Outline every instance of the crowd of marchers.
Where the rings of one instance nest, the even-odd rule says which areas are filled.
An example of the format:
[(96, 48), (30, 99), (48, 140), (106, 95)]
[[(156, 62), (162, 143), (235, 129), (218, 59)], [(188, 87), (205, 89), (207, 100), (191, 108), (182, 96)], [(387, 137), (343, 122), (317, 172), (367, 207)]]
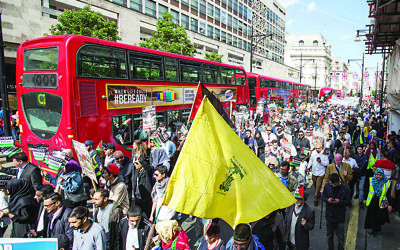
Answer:
[[(261, 114), (250, 113), (237, 128), (237, 134), (265, 165), (265, 171), (271, 171), (294, 196), (297, 202), (288, 208), (275, 211), (255, 222), (237, 225), (230, 240), (224, 243), (221, 237), (220, 219), (202, 220), (204, 227), (202, 235), (196, 235), (196, 247), (201, 250), (222, 249), (245, 250), (262, 249), (310, 249), (309, 233), (315, 226), (315, 207), (325, 204), (325, 223), (328, 249), (334, 249), (334, 238), (336, 234), (339, 249), (345, 249), (344, 224), (346, 212), (356, 200), (361, 208), (367, 209), (364, 226), (372, 238), (380, 233), (383, 225), (389, 222), (389, 212), (396, 210), (400, 212), (400, 185), (399, 181), (400, 163), (400, 132), (387, 131), (385, 110), (375, 111), (373, 102), (366, 102), (363, 108), (321, 105), (313, 109), (296, 110), (286, 121), (278, 111), (267, 124)], [(179, 137), (164, 124), (159, 124), (158, 131), (165, 137), (165, 143), (160, 147), (153, 138), (148, 141), (136, 140), (131, 147), (123, 147), (132, 153), (128, 157), (109, 142), (103, 152), (94, 149), (94, 142), (89, 140), (85, 143), (95, 170), (97, 184), (81, 173), (82, 169), (70, 148), (63, 151), (71, 159), (64, 167), (59, 169), (56, 176), (51, 175), (29, 162), (25, 152), (17, 153), (13, 158), (16, 169), (0, 167), (0, 172), (16, 177), (0, 186), (0, 237), (10, 226), (12, 238), (58, 238), (58, 249), (146, 249), (190, 249), (188, 236), (181, 225), (182, 215), (161, 204), (163, 197), (179, 154), (185, 142), (185, 137)], [(312, 196), (313, 202), (306, 202), (308, 195)], [(309, 193), (312, 184), (316, 192)]]

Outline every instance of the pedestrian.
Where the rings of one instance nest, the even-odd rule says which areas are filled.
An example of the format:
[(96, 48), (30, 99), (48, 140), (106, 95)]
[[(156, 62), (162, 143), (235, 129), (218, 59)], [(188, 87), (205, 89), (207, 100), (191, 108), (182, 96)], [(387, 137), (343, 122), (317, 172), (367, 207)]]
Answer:
[(338, 241), (338, 249), (340, 250), (344, 249), (344, 226), (346, 207), (351, 204), (351, 199), (350, 192), (346, 185), (342, 184), (340, 180), (339, 174), (335, 173), (331, 173), (329, 176), (329, 182), (324, 187), (322, 198), (326, 205), (326, 214), (325, 212), (326, 221), (328, 248), (330, 250), (334, 250), (334, 234), (336, 234)]
[(285, 161), (283, 161), (280, 165), (280, 173), (279, 178), (280, 180), (287, 189), (288, 189), (293, 195), (296, 190), (298, 186), (298, 180), (293, 175), (289, 175), (289, 169), (290, 165), (289, 162)]
[(362, 209), (364, 206), (363, 202), (364, 190), (364, 186), (365, 182), (367, 165), (368, 161), (367, 157), (364, 153), (364, 149), (360, 144), (357, 148), (357, 154), (355, 155), (355, 159), (359, 168), (359, 172), (360, 174), (358, 188), (356, 185), (356, 194), (354, 198), (355, 199), (359, 198), (359, 204)]
[(227, 242), (226, 249), (229, 250), (265, 250), (264, 246), (261, 243), (256, 235), (252, 234), (251, 227), (247, 224), (241, 223), (236, 226), (234, 230), (234, 234), (232, 238)]
[(85, 146), (88, 151), (90, 157), (92, 161), (92, 163), (94, 167), (94, 171), (98, 180), (101, 176), (101, 167), (103, 167), (103, 163), (99, 152), (93, 148), (94, 146), (94, 142), (90, 140), (86, 140), (84, 144), (85, 144)]
[(65, 165), (63, 173), (59, 176), (61, 177), (56, 178), (52, 176), (46, 171), (42, 171), (44, 178), (51, 184), (56, 186), (55, 191), (63, 190), (64, 194), (64, 205), (72, 209), (73, 208), (79, 206), (86, 206), (88, 200), (90, 196), (84, 189), (83, 180), (81, 174), (82, 169), (79, 163), (72, 159)]
[(224, 242), (220, 237), (220, 228), (219, 224), (211, 220), (210, 221), (210, 222), (205, 225), (204, 228), (204, 237), (199, 246), (196, 250), (226, 250)]
[(72, 210), (68, 216), (68, 222), (70, 223), (70, 227), (74, 230), (74, 235), (73, 246), (72, 250), (106, 250), (106, 239), (105, 232), (102, 226), (97, 223), (93, 222), (89, 217), (89, 212), (87, 208), (83, 207), (77, 207)]
[(260, 243), (264, 246), (265, 250), (269, 250), (278, 249), (283, 250), (285, 249), (286, 237), (284, 227), (283, 218), (281, 214), (276, 210), (259, 220), (255, 222), (251, 223), (252, 233), (258, 237)]
[(255, 151), (255, 140), (252, 136), (251, 131), (250, 129), (247, 129), (245, 133), (246, 135), (246, 137), (244, 138), (244, 142), (254, 153)]
[(360, 174), (360, 172), (359, 168), (355, 159), (351, 157), (351, 153), (349, 148), (345, 148), (344, 153), (344, 157), (343, 162), (347, 163), (350, 165), (353, 176), (353, 178), (349, 181), (348, 182), (348, 186), (350, 190), (350, 194), (352, 198), (354, 192), (354, 188), (358, 182)]
[(150, 138), (149, 146), (150, 150), (150, 165), (154, 170), (158, 165), (162, 164), (167, 167), (168, 171), (170, 167), (170, 159), (165, 149), (166, 148), (158, 147), (157, 147), (154, 141), (154, 139)]
[(150, 229), (152, 225), (143, 214), (141, 208), (138, 206), (132, 206), (127, 213), (127, 217), (123, 218), (119, 223), (118, 238), (118, 248), (114, 248), (112, 249), (126, 250), (143, 249), (145, 248), (146, 242)]
[(297, 155), (298, 155), (305, 149), (310, 149), (310, 142), (306, 137), (305, 139), (304, 133), (305, 135), (304, 131), (300, 131), (302, 130), (299, 131), (297, 139), (296, 136), (293, 141), (293, 145), (296, 149), (297, 151)]
[(35, 229), (36, 229), (36, 232), (43, 232), (43, 235), (47, 235), (47, 227), (49, 219), (49, 215), (46, 210), (43, 204), (44, 198), (45, 197), (47, 197), (54, 192), (54, 188), (50, 185), (49, 184), (45, 184), (40, 186), (39, 186), (35, 194), (34, 199), (38, 202), (39, 206), (38, 218)]
[(258, 158), (263, 162), (265, 162), (265, 145), (266, 147), (264, 140), (261, 135), (261, 132), (257, 130), (255, 134), (255, 151)]
[[(175, 215), (175, 211), (164, 205), (162, 203), (169, 179), (166, 175), (167, 173), (167, 168), (161, 164), (156, 168), (154, 172), (154, 176), (156, 180), (156, 182), (152, 189), (151, 195), (152, 201), (152, 209), (150, 214), (149, 221), (153, 222), (156, 221), (156, 222), (164, 220), (171, 220)], [(157, 218), (154, 217), (157, 216)]]
[(314, 150), (312, 154), (309, 162), (308, 169), (306, 169), (307, 173), (311, 168), (312, 170), (312, 178), (313, 184), (315, 188), (314, 201), (314, 206), (318, 206), (319, 199), (321, 195), (320, 191), (321, 191), (323, 180), (325, 175), (326, 169), (329, 164), (329, 160), (327, 156), (323, 154), (322, 150), (322, 146), (319, 142), (315, 147), (315, 152)]
[(62, 240), (66, 240), (68, 245), (72, 246), (73, 240), (73, 230), (70, 226), (68, 219), (68, 215), (71, 211), (71, 209), (63, 205), (62, 198), (59, 193), (54, 192), (50, 194), (46, 197), (44, 197), (43, 206), (46, 210), (47, 214), (49, 215), (49, 219), (47, 227), (46, 233), (38, 231), (30, 230), (30, 232), (33, 237), (37, 237), (41, 236), (44, 238), (56, 238)]
[(25, 152), (19, 152), (12, 157), (13, 162), (17, 169), (5, 168), (3, 168), (1, 164), (0, 167), (0, 172), (3, 173), (10, 175), (16, 176), (16, 179), (25, 179), (29, 181), (34, 189), (36, 190), (38, 186), (42, 185), (42, 183), (43, 179), (41, 175), (40, 170), (37, 166), (29, 162), (28, 157)]
[(369, 229), (368, 234), (372, 236), (376, 236), (376, 233), (381, 232), (381, 226), (386, 223), (390, 223), (388, 212), (392, 209), (390, 197), (391, 196), (387, 197), (387, 191), (388, 193), (390, 183), (388, 179), (385, 175), (384, 170), (378, 167), (375, 171), (374, 175), (371, 179), (369, 187), (369, 191), (367, 196), (364, 195), (364, 204), (368, 207), (364, 226), (365, 229)]
[(106, 146), (105, 151), (104, 149), (105, 155), (104, 162), (104, 166), (107, 166), (111, 164), (116, 164), (116, 162), (113, 153), (114, 155), (115, 149), (115, 145), (112, 143), (107, 143)]
[(180, 249), (181, 250), (190, 250), (188, 237), (186, 233), (176, 220), (164, 220), (157, 223), (155, 228), (162, 241), (161, 248), (161, 249), (165, 250), (167, 249), (176, 250)]
[[(0, 186), (0, 214), (4, 213), (9, 210), (8, 205), (8, 196), (5, 195), (6, 186), (2, 184)], [(2, 238), (8, 227), (11, 223), (11, 219), (8, 217), (2, 217), (4, 218), (0, 218), (0, 238)]]
[(30, 182), (25, 179), (14, 179), (9, 181), (8, 181), (6, 190), (5, 194), (9, 196), (9, 203), (8, 205), (9, 211), (5, 211), (0, 214), (0, 218), (9, 217), (12, 221), (12, 227), (11, 238), (24, 238), (29, 230), (35, 227), (38, 211), (38, 205), (34, 198), (35, 192)]
[(135, 205), (140, 206), (142, 210), (146, 215), (148, 217), (150, 217), (152, 208), (152, 201), (151, 196), (152, 188), (151, 181), (151, 176), (148, 176), (148, 172), (144, 169), (143, 164), (145, 164), (145, 159), (139, 159), (133, 163), (135, 167), (132, 183), (133, 183), (132, 196)]
[(97, 189), (93, 195), (93, 203), (98, 210), (94, 217), (95, 222), (99, 223), (103, 227), (105, 231), (106, 239), (106, 249), (116, 249), (118, 245), (118, 225), (123, 216), (123, 212), (121, 206), (114, 205), (109, 199), (109, 191), (105, 189)]
[(123, 180), (122, 176), (119, 175), (119, 169), (117, 165), (113, 164), (110, 165), (106, 167), (103, 167), (102, 171), (102, 175), (105, 180), (106, 180), (106, 184), (105, 188), (110, 191), (109, 199), (113, 201), (114, 205), (119, 206), (121, 206), (124, 215), (125, 215), (129, 208), (129, 201), (127, 188)]
[(329, 178), (330, 174), (334, 173), (338, 174), (342, 184), (346, 185), (348, 188), (348, 181), (350, 181), (353, 177), (351, 166), (347, 163), (343, 162), (343, 160), (342, 155), (336, 153), (335, 158), (335, 163), (333, 163), (327, 166), (327, 169), (324, 178), (322, 188), (322, 190), (329, 181)]
[(134, 177), (133, 174), (135, 168), (132, 161), (130, 161), (128, 157), (124, 155), (122, 151), (115, 151), (114, 154), (114, 158), (119, 169), (119, 174), (117, 175), (121, 176), (127, 188), (128, 192), (128, 196), (131, 200), (132, 194), (133, 183), (132, 181)]
[(302, 187), (296, 191), (294, 196), (296, 200), (296, 203), (287, 208), (286, 212), (285, 225), (286, 236), (289, 250), (303, 250), (309, 249), (309, 232), (314, 229), (315, 223), (315, 212), (313, 208), (305, 202), (307, 196), (302, 185)]

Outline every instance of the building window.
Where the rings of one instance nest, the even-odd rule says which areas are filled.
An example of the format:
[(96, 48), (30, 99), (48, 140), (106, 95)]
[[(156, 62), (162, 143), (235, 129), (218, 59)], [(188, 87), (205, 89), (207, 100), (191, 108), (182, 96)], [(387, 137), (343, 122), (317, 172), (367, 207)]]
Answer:
[(243, 35), (245, 35), (246, 37), (247, 33), (247, 26), (244, 22), (243, 25)]
[(204, 0), (200, 0), (200, 13), (205, 14), (206, 14), (206, 1)]
[(191, 31), (198, 32), (198, 21), (197, 19), (191, 18)]
[(178, 25), (179, 25), (179, 13), (177, 11), (171, 10), (170, 12), (173, 16), (172, 21)]
[(248, 10), (246, 6), (244, 6), (243, 9), (243, 16), (246, 20), (247, 18), (247, 14)]
[(213, 38), (213, 27), (209, 25), (207, 25), (207, 35), (209, 38)]
[(181, 3), (187, 6), (189, 6), (189, 0), (181, 0)]
[(189, 30), (189, 16), (182, 14), (181, 15), (181, 26), (184, 27), (185, 27), (185, 29)]
[(238, 0), (234, 0), (233, 3), (233, 9), (236, 13), (238, 10)]
[(221, 10), (221, 23), (226, 25), (227, 23), (227, 15), (226, 11)]
[(221, 0), (221, 3), (225, 5), (226, 5), (226, 0)]
[(237, 30), (238, 26), (238, 22), (237, 18), (233, 17), (233, 29), (236, 30)]
[(158, 7), (158, 17), (160, 20), (163, 16), (163, 14), (168, 12), (168, 8), (164, 6), (159, 4)]
[(216, 28), (215, 27), (214, 34), (214, 38), (215, 40), (220, 41), (220, 30)]
[(221, 42), (227, 43), (226, 42), (226, 32), (222, 31), (221, 32)]
[(242, 23), (239, 19), (238, 24), (238, 30), (239, 32), (243, 32), (242, 25)]
[(126, 7), (127, 5), (127, 1), (125, 0), (113, 0), (112, 2)]
[(243, 15), (243, 4), (241, 3), (239, 3), (239, 13), (238, 13), (240, 17)]
[(148, 0), (146, 0), (145, 3), (145, 14), (149, 15), (153, 17), (156, 17), (156, 3), (152, 1)]
[(227, 43), (228, 45), (232, 45), (232, 36), (233, 35), (229, 34), (227, 36)]
[(227, 22), (227, 26), (230, 27), (232, 27), (232, 17), (229, 13), (228, 15)]
[(204, 22), (199, 22), (199, 33), (203, 35), (207, 34), (206, 33), (206, 26)]
[(248, 20), (250, 20), (251, 22), (252, 18), (252, 11), (249, 7), (248, 12)]
[(299, 41), (299, 46), (302, 46), (300, 47), (304, 46), (304, 41), (302, 40)]
[(208, 3), (207, 6), (207, 15), (211, 17), (215, 16), (214, 15), (214, 6), (212, 4)]
[(236, 47), (237, 47), (237, 37), (233, 36), (232, 42), (233, 40), (233, 46)]
[(239, 39), (238, 37), (238, 48), (242, 49), (243, 44), (242, 43), (242, 39)]
[(135, 10), (138, 11), (142, 12), (142, 0), (130, 0), (130, 8)]
[(198, 0), (191, 0), (191, 9), (197, 11), (198, 9)]
[(216, 7), (215, 8), (215, 20), (219, 22), (220, 20), (220, 9)]
[(318, 41), (316, 40), (313, 41), (313, 46), (316, 47), (318, 46)]
[(247, 41), (243, 40), (243, 50), (247, 50), (247, 45), (248, 47), (247, 42)]
[(230, 9), (231, 11), (232, 7), (232, 3), (233, 1), (232, 0), (228, 0), (228, 9)]

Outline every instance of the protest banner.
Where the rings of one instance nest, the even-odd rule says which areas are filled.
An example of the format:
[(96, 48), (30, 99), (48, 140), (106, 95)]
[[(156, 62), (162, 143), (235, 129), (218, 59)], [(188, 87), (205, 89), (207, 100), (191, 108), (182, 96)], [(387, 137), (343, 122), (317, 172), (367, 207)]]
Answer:
[(3, 250), (27, 250), (25, 249), (34, 250), (56, 250), (58, 249), (57, 240), (56, 238), (50, 238), (46, 239), (42, 238), (2, 238), (1, 242), (0, 243), (0, 249)]
[(143, 130), (147, 131), (156, 129), (156, 115), (155, 106), (150, 106), (146, 107), (143, 107), (142, 110), (142, 116), (143, 126)]
[(0, 147), (13, 147), (14, 145), (14, 140), (12, 136), (7, 136), (9, 137), (0, 137)]
[(93, 181), (97, 183), (97, 178), (96, 178), (94, 166), (93, 167), (92, 161), (88, 152), (85, 145), (84, 144), (74, 140), (72, 140), (73, 146), (77, 155), (78, 159), (79, 162), (82, 168), (83, 174), (87, 176)]

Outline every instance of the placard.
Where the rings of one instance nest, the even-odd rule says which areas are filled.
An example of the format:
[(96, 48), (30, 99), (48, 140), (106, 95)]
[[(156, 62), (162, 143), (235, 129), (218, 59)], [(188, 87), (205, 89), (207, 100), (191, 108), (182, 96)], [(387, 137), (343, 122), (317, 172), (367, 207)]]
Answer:
[(82, 168), (83, 173), (95, 182), (97, 183), (97, 179), (95, 173), (94, 167), (92, 163), (92, 160), (84, 144), (74, 140), (72, 140), (73, 145), (78, 158), (78, 160)]
[(144, 107), (142, 110), (142, 116), (143, 126), (143, 130), (147, 131), (156, 129), (156, 115), (155, 106), (151, 106), (147, 107)]

